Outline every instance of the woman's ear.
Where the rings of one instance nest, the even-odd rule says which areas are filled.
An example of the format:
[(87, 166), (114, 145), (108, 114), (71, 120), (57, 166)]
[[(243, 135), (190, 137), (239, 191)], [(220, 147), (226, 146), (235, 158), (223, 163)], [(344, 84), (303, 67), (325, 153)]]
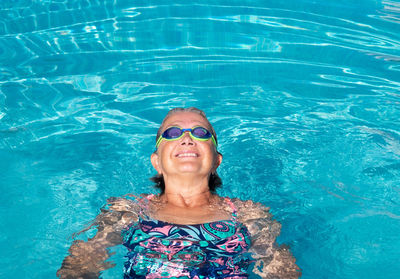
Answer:
[(160, 169), (159, 162), (159, 155), (156, 153), (152, 153), (151, 158), (151, 163), (155, 170), (156, 170), (158, 174), (162, 174), (161, 167)]
[(216, 158), (214, 164), (212, 172), (213, 174), (214, 172), (215, 174), (216, 170), (222, 162), (223, 157), (221, 153), (217, 152)]

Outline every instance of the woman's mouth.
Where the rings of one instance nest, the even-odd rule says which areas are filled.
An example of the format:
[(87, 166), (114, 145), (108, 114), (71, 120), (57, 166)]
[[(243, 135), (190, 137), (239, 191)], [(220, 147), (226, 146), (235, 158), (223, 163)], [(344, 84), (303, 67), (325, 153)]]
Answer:
[(177, 157), (179, 158), (186, 157), (198, 157), (198, 154), (190, 152), (183, 152), (185, 153), (181, 153), (177, 154), (176, 158)]

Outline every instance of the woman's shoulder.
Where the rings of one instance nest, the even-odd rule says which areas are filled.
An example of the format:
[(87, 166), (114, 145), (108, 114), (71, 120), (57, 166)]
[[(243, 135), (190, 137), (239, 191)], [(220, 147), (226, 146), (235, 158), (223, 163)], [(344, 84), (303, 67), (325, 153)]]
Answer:
[(107, 201), (106, 205), (102, 207), (102, 211), (124, 211), (141, 208), (139, 207), (142, 206), (142, 203), (146, 202), (154, 195), (152, 194), (142, 194), (138, 195), (130, 194), (125, 194), (125, 195), (118, 197), (111, 197), (107, 199)]
[(237, 209), (238, 221), (246, 226), (250, 232), (254, 239), (260, 234), (268, 235), (272, 240), (279, 235), (281, 227), (280, 223), (273, 219), (272, 215), (269, 211), (270, 208), (266, 206), (261, 203), (250, 200), (242, 200), (237, 198), (231, 199), (231, 200)]
[(122, 196), (116, 197), (112, 197), (108, 198), (106, 204), (100, 208), (101, 213), (95, 218), (94, 224), (98, 225), (101, 227), (111, 226), (117, 229), (121, 229), (128, 225), (132, 223), (137, 222), (138, 218), (143, 207), (143, 203), (147, 198), (150, 194), (133, 195), (135, 194), (127, 194)]
[(145, 205), (151, 196), (151, 194), (143, 194), (139, 195), (128, 194), (118, 197), (111, 197), (107, 199), (107, 203), (101, 208), (101, 214), (96, 218), (101, 220), (105, 220), (109, 219), (113, 221), (124, 224), (133, 222), (137, 221), (140, 213), (146, 205)]
[(235, 206), (237, 210), (238, 216), (240, 216), (247, 219), (270, 218), (272, 217), (271, 213), (269, 212), (270, 208), (266, 206), (261, 203), (252, 201), (253, 200), (242, 200), (238, 198), (230, 198), (231, 201)]

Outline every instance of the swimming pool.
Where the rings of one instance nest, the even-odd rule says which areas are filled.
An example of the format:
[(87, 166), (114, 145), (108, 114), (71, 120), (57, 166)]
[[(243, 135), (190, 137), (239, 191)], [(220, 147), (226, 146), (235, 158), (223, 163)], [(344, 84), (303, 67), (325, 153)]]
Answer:
[[(268, 205), (277, 220), (283, 224), (279, 242), (289, 244), (303, 272), (302, 278), (398, 278), (400, 253), (400, 74), (400, 4), (393, 1), (269, 1), (120, 1), (84, 0), (62, 1), (9, 0), (0, 2), (0, 184), (1, 263), (0, 278), (54, 278), (72, 240), (71, 235), (84, 227), (97, 213), (108, 197), (131, 193), (154, 192), (148, 179), (153, 174), (149, 157), (154, 148), (154, 135), (163, 116), (170, 108), (178, 106), (195, 106), (205, 110), (216, 130), (224, 159), (219, 172), (225, 184), (219, 194), (255, 200)], [(123, 251), (117, 247), (113, 258), (118, 266), (105, 272), (104, 278), (120, 278)]]

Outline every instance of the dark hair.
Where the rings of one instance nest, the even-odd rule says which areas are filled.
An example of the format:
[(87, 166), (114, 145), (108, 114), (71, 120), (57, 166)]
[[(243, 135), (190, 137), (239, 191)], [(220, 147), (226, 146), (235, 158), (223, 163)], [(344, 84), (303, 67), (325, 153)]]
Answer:
[[(222, 185), (222, 181), (218, 174), (216, 173), (214, 173), (210, 175), (208, 184), (210, 192), (215, 193), (216, 189)], [(164, 179), (162, 174), (158, 174), (150, 178), (151, 181), (155, 183), (155, 185), (154, 186), (162, 192), (159, 194), (164, 194), (165, 190), (165, 184)]]
[[(209, 128), (215, 139), (217, 144), (217, 137), (214, 129), (211, 124), (208, 120), (205, 113), (201, 110), (194, 107), (190, 107), (188, 108), (176, 108), (172, 109), (168, 112), (158, 130), (156, 138), (156, 143), (160, 136), (163, 131), (162, 131), (165, 121), (173, 114), (179, 112), (191, 112), (200, 114), (207, 122), (209, 124)], [(222, 181), (218, 174), (215, 172), (211, 174), (208, 182), (209, 190), (214, 193), (218, 187), (222, 186)], [(159, 194), (164, 194), (165, 190), (165, 184), (164, 179), (162, 174), (158, 174), (150, 178), (151, 181), (155, 183), (156, 188), (160, 189), (161, 193)], [(217, 151), (218, 154), (222, 155)]]

